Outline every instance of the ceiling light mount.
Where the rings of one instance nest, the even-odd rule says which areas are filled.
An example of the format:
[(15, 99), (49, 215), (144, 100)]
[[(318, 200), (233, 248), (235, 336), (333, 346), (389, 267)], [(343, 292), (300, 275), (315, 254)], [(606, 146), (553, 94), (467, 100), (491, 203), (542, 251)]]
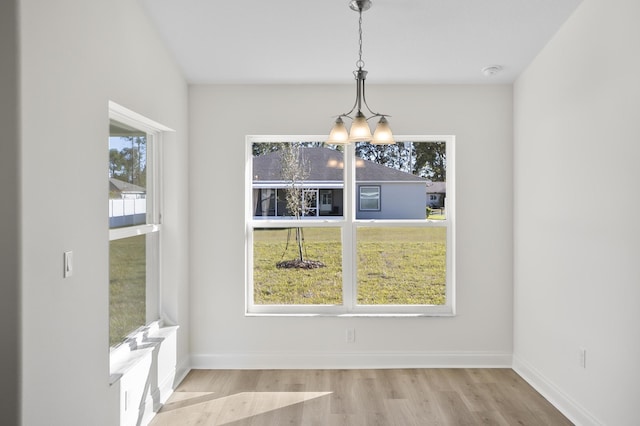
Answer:
[[(357, 70), (353, 71), (356, 81), (356, 99), (354, 105), (351, 110), (338, 116), (330, 133), (327, 143), (332, 144), (345, 144), (362, 141), (369, 142), (373, 144), (394, 144), (395, 142), (387, 120), (388, 115), (375, 112), (367, 105), (365, 94), (365, 83), (367, 71), (363, 69), (365, 64), (362, 58), (362, 13), (370, 8), (372, 4), (371, 0), (350, 0), (349, 7), (353, 10), (359, 13), (359, 55), (356, 64)], [(369, 126), (368, 120), (375, 117), (380, 119), (372, 136)], [(352, 123), (350, 131), (348, 132), (343, 120), (344, 117), (351, 119)], [(367, 117), (362, 111), (363, 105), (371, 116)], [(355, 115), (351, 114), (355, 111)]]
[(351, 0), (349, 4), (349, 7), (354, 11), (359, 12), (363, 12), (368, 10), (371, 6), (372, 5), (371, 0)]

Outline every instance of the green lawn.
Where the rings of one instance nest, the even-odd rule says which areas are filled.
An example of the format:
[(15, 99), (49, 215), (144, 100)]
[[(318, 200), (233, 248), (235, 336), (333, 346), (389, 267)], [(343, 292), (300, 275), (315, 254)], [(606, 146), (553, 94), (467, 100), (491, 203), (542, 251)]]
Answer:
[(109, 345), (112, 346), (120, 342), (129, 334), (146, 323), (146, 257), (145, 253), (146, 235), (142, 235), (110, 241), (110, 284), (109, 289), (110, 317), (110, 326)]
[[(446, 228), (391, 228), (365, 227), (358, 229), (357, 265), (358, 287), (358, 304), (444, 304), (446, 279)], [(297, 249), (293, 235), (287, 249), (287, 229), (254, 231), (254, 300), (256, 304), (342, 304), (342, 276), (340, 230), (336, 228), (305, 228), (304, 233), (307, 259), (323, 261), (327, 267), (312, 270), (279, 269), (275, 266), (277, 262), (295, 258)]]

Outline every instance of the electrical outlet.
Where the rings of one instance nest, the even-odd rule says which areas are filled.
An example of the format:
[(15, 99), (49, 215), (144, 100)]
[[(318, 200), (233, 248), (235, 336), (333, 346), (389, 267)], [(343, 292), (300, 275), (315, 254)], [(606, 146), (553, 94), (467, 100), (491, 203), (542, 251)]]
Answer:
[(580, 348), (579, 351), (579, 364), (582, 368), (586, 368), (586, 349), (584, 348)]
[(346, 342), (349, 343), (354, 343), (355, 341), (355, 329), (353, 328), (350, 328), (346, 329)]

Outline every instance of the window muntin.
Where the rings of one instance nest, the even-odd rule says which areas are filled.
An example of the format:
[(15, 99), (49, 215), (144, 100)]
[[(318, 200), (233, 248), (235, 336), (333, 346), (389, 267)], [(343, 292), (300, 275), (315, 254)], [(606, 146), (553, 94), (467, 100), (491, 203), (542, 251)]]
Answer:
[(116, 346), (138, 329), (159, 318), (159, 232), (160, 228), (159, 153), (159, 132), (119, 112), (111, 111), (109, 143), (109, 210), (109, 346)]
[[(246, 306), (248, 314), (359, 315), (450, 315), (455, 313), (454, 280), (455, 271), (453, 243), (455, 236), (453, 217), (453, 136), (433, 137), (398, 137), (402, 142), (388, 149), (361, 143), (339, 147), (322, 145), (320, 137), (248, 136), (247, 165), (247, 194), (247, 248), (248, 286)], [(299, 227), (301, 219), (305, 228), (339, 228), (342, 239), (342, 304), (320, 304), (292, 302), (286, 304), (266, 303), (255, 298), (254, 264), (259, 261), (254, 255), (253, 235), (255, 229)], [(275, 184), (256, 177), (256, 170), (253, 166), (256, 153), (272, 153), (275, 145), (301, 142), (309, 146), (329, 148), (339, 154), (330, 164), (343, 170), (342, 188), (336, 187), (335, 182), (309, 179), (300, 181), (298, 187), (318, 190), (317, 214), (313, 216), (299, 215), (298, 219), (289, 213), (277, 216), (256, 214), (257, 191)], [(418, 228), (414, 235), (422, 237), (422, 241), (429, 241), (436, 234), (440, 245), (438, 250), (425, 244), (419, 245), (414, 250), (430, 258), (432, 267), (440, 269), (436, 274), (424, 273), (422, 278), (414, 276), (412, 285), (416, 287), (419, 295), (413, 298), (387, 294), (382, 298), (371, 293), (372, 283), (365, 275), (377, 271), (359, 267), (359, 256), (367, 253), (365, 234), (378, 227), (385, 228), (383, 234), (387, 240), (396, 239), (400, 246), (407, 233), (394, 228)], [(379, 211), (360, 211), (360, 186), (379, 186)], [(432, 179), (442, 179), (436, 182), (442, 190), (443, 205), (436, 215), (427, 217), (430, 211), (425, 184), (434, 185)], [(328, 186), (332, 192), (333, 216), (328, 216), (323, 191)], [(379, 182), (371, 182), (370, 171), (376, 168), (386, 177)], [(404, 208), (394, 198), (411, 198), (410, 208)], [(397, 272), (403, 268), (401, 260), (394, 259), (390, 266)], [(387, 205), (387, 191), (395, 187), (388, 199), (392, 201)], [(271, 190), (280, 194), (284, 187)], [(403, 279), (396, 274), (393, 280)], [(288, 296), (283, 295), (279, 299), (285, 300)]]

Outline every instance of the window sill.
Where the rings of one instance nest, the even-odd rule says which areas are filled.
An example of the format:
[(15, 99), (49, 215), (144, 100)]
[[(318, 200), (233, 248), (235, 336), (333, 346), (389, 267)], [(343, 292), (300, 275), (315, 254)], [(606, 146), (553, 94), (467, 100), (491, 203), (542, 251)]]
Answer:
[(452, 317), (456, 316), (454, 312), (408, 313), (316, 313), (304, 313), (300, 312), (292, 313), (282, 312), (278, 313), (274, 312), (247, 312), (244, 317), (293, 317), (297, 318), (302, 317), (319, 317), (342, 318), (420, 318), (443, 317)]
[(141, 362), (148, 360), (159, 345), (169, 336), (176, 333), (179, 326), (161, 326), (160, 321), (155, 321), (150, 324), (142, 328), (130, 336), (118, 346), (112, 348), (110, 352), (110, 376), (109, 383), (112, 385), (120, 380), (126, 373), (134, 368)]

